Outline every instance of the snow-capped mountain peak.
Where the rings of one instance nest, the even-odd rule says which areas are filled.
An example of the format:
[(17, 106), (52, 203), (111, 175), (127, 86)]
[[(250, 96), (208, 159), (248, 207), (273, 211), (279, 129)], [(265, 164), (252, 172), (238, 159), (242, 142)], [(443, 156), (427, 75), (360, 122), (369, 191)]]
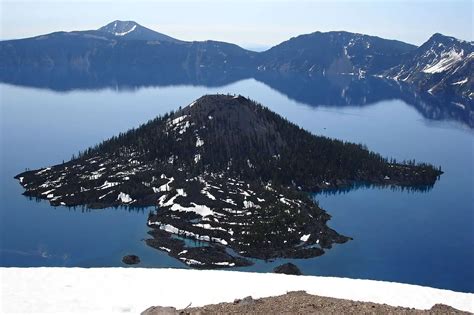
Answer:
[(460, 63), (462, 63), (465, 57), (472, 53), (474, 46), (472, 43), (466, 41), (462, 41), (455, 38), (436, 33), (424, 44), (420, 48), (424, 49), (422, 54), (418, 58), (423, 59), (425, 66), (421, 71), (425, 73), (439, 73), (447, 71), (455, 67)]
[(128, 40), (146, 40), (157, 41), (180, 42), (173, 38), (163, 34), (154, 31), (143, 26), (139, 24), (134, 21), (126, 21), (116, 20), (98, 29), (98, 31), (107, 33), (111, 34), (117, 38)]
[(140, 25), (133, 21), (123, 21), (117, 20), (115, 21), (110, 23), (105, 26), (100, 28), (99, 30), (102, 31), (113, 34), (116, 36), (123, 36), (128, 34), (136, 30)]
[(426, 42), (410, 54), (407, 54), (400, 64), (386, 72), (386, 76), (401, 81), (418, 85), (419, 89), (432, 94), (457, 95), (457, 97), (464, 98), (467, 103), (474, 99), (474, 94), (472, 91), (473, 78), (472, 73), (472, 64), (474, 60), (474, 43), (462, 40), (436, 33)]

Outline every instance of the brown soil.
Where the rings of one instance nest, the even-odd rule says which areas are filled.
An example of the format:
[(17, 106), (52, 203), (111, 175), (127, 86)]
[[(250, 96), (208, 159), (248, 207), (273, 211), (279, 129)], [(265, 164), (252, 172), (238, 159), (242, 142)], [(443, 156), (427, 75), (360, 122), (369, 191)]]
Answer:
[(204, 314), (319, 314), (323, 313), (338, 314), (441, 314), (469, 314), (445, 305), (439, 304), (434, 305), (430, 310), (419, 310), (401, 307), (395, 307), (384, 304), (379, 304), (367, 302), (361, 302), (317, 296), (308, 294), (304, 291), (295, 291), (280, 296), (255, 299), (248, 297), (234, 301), (234, 303), (224, 303), (180, 310), (176, 310), (173, 308), (152, 307), (142, 313), (142, 315), (175, 314), (206, 315)]

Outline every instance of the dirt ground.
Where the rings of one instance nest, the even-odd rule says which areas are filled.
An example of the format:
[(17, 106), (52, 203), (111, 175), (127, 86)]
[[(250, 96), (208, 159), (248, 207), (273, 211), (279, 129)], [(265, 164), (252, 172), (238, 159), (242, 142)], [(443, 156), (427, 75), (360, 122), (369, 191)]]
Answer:
[(429, 310), (419, 310), (401, 307), (395, 307), (383, 304), (378, 304), (366, 302), (361, 302), (310, 295), (303, 291), (295, 291), (279, 296), (256, 299), (249, 297), (235, 300), (234, 303), (223, 303), (194, 308), (190, 307), (185, 309), (179, 310), (167, 307), (152, 307), (143, 312), (142, 315), (152, 315), (185, 314), (194, 315), (217, 314), (322, 314), (320, 313), (329, 314), (397, 314), (470, 314), (455, 309), (446, 305), (438, 304), (434, 306)]

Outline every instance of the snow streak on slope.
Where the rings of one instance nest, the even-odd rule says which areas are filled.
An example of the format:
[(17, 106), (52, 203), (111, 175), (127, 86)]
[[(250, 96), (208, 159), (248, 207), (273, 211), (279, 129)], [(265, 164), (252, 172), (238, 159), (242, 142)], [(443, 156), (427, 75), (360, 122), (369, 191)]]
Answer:
[(115, 32), (114, 34), (117, 36), (123, 36), (129, 33), (130, 33), (136, 29), (137, 25), (133, 25), (133, 26), (130, 30), (122, 32)]
[(443, 72), (448, 70), (461, 61), (464, 54), (464, 51), (462, 50), (459, 52), (453, 49), (450, 50), (450, 51), (442, 53), (439, 60), (435, 60), (434, 64), (427, 65), (423, 70), (424, 73), (431, 73), (429, 74)]

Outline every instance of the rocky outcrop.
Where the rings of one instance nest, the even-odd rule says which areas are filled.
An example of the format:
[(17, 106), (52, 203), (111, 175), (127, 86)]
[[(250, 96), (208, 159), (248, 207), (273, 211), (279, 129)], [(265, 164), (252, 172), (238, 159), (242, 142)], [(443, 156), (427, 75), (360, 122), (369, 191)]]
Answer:
[(140, 258), (138, 256), (134, 255), (125, 255), (122, 259), (123, 264), (132, 265), (140, 263)]
[(291, 275), (302, 275), (301, 271), (300, 270), (297, 266), (292, 263), (287, 263), (283, 264), (274, 268), (273, 271), (275, 273), (279, 273)]

